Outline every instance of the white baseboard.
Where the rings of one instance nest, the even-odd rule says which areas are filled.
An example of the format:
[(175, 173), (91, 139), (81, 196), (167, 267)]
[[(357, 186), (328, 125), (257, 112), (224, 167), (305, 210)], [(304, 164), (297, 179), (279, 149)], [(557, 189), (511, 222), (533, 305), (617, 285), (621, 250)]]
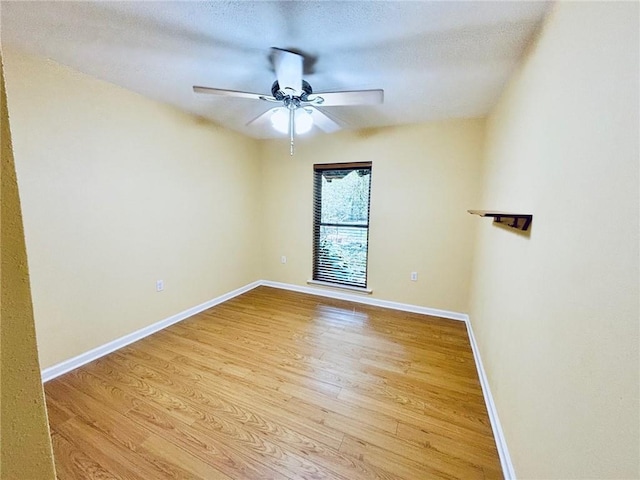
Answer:
[(138, 330), (100, 346), (67, 360), (42, 370), (41, 374), (43, 382), (46, 382), (123, 347), (139, 340), (187, 318), (244, 293), (260, 285), (261, 281), (256, 281), (196, 306), (190, 308), (170, 317)]
[(468, 318), (466, 314), (402, 303), (373, 298), (368, 295), (353, 293), (327, 288), (319, 288), (262, 280), (261, 285), (314, 295), (349, 301), (414, 313), (440, 317), (455, 320), (464, 321)]
[(481, 386), (498, 451), (505, 480), (515, 480), (515, 474), (495, 405), (491, 393), (471, 324), (470, 320), (467, 314), (377, 299), (357, 293), (348, 293), (330, 289), (309, 287), (265, 280), (259, 280), (249, 284), (167, 318), (67, 360), (43, 370), (42, 375), (43, 382), (48, 381), (132, 343), (185, 319), (255, 288), (259, 286), (265, 286), (309, 294), (398, 310), (456, 320), (465, 322)]
[(494, 436), (505, 480), (516, 480), (515, 472), (507, 446), (503, 431), (498, 416), (496, 407), (490, 389), (487, 376), (482, 363), (478, 346), (475, 339), (470, 319), (467, 315), (465, 321), (467, 327), (468, 335), (474, 357), (475, 362), (488, 413)]

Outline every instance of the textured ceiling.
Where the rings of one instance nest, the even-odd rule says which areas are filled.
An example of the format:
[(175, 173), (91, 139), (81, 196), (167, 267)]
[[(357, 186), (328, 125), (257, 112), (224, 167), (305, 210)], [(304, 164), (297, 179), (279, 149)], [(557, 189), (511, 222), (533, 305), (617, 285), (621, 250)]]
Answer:
[(269, 59), (271, 46), (298, 50), (305, 54), (305, 78), (316, 92), (381, 88), (385, 90), (384, 105), (329, 107), (324, 110), (344, 128), (365, 128), (453, 118), (482, 116), (489, 113), (551, 4), (547, 2), (459, 2), (455, 1), (391, 2), (360, 1), (356, 2), (302, 1), (262, 2), (144, 2), (13, 2), (3, 0), (0, 5), (2, 43), (44, 56), (88, 74), (193, 113), (240, 132), (258, 138), (277, 136), (273, 131), (245, 124), (273, 106), (262, 101), (197, 95), (192, 92), (192, 84), (268, 94), (275, 77)]

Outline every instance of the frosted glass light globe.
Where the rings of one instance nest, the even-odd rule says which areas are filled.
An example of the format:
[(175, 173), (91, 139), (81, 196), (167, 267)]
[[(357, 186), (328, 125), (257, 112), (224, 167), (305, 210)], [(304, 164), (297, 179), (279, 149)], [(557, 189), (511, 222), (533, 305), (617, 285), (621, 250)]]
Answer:
[(277, 108), (271, 116), (271, 123), (273, 128), (277, 131), (281, 133), (288, 133), (289, 125), (289, 113), (288, 109), (284, 108)]
[[(295, 133), (298, 134), (303, 134), (309, 132), (313, 125), (313, 119), (310, 113), (302, 108), (295, 109), (294, 115)], [(270, 119), (273, 128), (277, 131), (283, 133), (289, 133), (289, 109), (282, 107), (275, 110)]]
[(296, 134), (304, 134), (310, 131), (313, 125), (313, 119), (310, 113), (303, 109), (304, 108), (300, 108), (295, 111), (295, 128)]

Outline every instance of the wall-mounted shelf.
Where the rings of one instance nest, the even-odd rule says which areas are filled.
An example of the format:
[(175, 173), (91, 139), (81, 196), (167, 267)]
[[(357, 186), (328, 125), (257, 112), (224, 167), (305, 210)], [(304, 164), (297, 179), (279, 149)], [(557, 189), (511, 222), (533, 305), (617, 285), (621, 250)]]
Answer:
[[(532, 221), (533, 214), (524, 214), (503, 212), (492, 210), (468, 210), (469, 213), (481, 216), (482, 217), (492, 217), (496, 223), (501, 223), (510, 227), (518, 229), (523, 231), (527, 231)], [(506, 223), (502, 222), (502, 219), (510, 219), (511, 223)]]

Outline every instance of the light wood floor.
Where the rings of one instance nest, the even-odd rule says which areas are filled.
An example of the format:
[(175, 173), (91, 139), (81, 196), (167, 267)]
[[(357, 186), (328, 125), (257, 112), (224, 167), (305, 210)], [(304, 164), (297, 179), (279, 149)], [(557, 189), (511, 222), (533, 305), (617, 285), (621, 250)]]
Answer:
[(503, 478), (464, 323), (267, 288), (260, 287), (45, 384), (46, 396), (58, 479), (163, 479), (167, 478), (212, 479), (362, 479)]

